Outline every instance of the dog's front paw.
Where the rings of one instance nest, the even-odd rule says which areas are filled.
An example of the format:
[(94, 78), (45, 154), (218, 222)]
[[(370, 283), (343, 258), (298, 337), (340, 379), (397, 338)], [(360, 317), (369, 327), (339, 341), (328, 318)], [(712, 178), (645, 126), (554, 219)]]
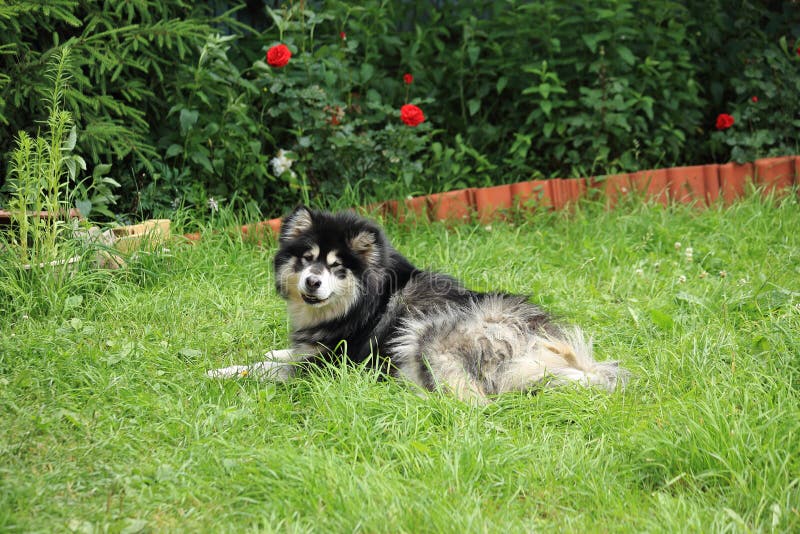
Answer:
[(210, 370), (206, 371), (206, 375), (210, 378), (232, 378), (245, 377), (249, 375), (251, 371), (249, 366), (237, 365), (233, 366)]
[(283, 362), (267, 361), (262, 361), (248, 366), (242, 365), (238, 365), (216, 369), (208, 370), (205, 374), (210, 378), (222, 379), (235, 378), (252, 377), (259, 380), (286, 381), (294, 375), (294, 366)]

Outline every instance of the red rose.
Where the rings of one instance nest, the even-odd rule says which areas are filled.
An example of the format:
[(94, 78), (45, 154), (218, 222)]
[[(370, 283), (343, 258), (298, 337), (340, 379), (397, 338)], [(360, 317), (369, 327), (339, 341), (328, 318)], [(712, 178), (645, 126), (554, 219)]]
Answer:
[(267, 51), (266, 56), (267, 63), (273, 67), (280, 68), (287, 65), (292, 55), (290, 50), (285, 44), (279, 44), (274, 46), (273, 46)]
[(420, 108), (412, 104), (406, 104), (401, 107), (400, 114), (401, 119), (407, 126), (415, 127), (425, 121), (425, 116)]
[(728, 114), (723, 113), (719, 114), (716, 120), (716, 128), (719, 130), (725, 130), (729, 128), (733, 125), (735, 121), (734, 117)]
[(342, 40), (346, 40), (346, 34), (343, 30), (341, 33), (340, 31), (340, 39)]
[(751, 100), (753, 103), (757, 103), (759, 101), (758, 96), (753, 96), (752, 95)]
[(408, 85), (412, 84), (414, 79), (412, 74), (408, 73), (407, 73), (403, 75), (403, 80), (406, 85)]

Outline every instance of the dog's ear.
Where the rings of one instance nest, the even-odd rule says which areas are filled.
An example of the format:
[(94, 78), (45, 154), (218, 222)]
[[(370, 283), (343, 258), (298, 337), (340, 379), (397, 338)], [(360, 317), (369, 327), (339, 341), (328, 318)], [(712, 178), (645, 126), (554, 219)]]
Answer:
[(354, 235), (348, 241), (348, 246), (352, 252), (363, 259), (368, 266), (372, 266), (376, 265), (380, 262), (381, 254), (381, 238), (379, 230), (372, 228), (364, 228)]
[(283, 219), (280, 232), (280, 242), (283, 243), (290, 241), (312, 228), (313, 224), (313, 215), (310, 209), (304, 206), (299, 206), (290, 214)]

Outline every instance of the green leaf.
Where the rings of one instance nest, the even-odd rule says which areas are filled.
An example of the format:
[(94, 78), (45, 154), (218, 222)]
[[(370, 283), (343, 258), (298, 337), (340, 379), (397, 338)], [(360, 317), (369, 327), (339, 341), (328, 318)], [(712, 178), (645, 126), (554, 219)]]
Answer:
[(481, 105), (481, 101), (478, 99), (472, 99), (467, 102), (467, 103), (470, 116), (474, 116), (480, 109)]
[(64, 310), (67, 311), (73, 310), (81, 305), (83, 301), (83, 295), (73, 295), (68, 297), (65, 301), (64, 306)]
[(64, 142), (62, 149), (66, 151), (72, 151), (75, 147), (77, 139), (77, 126), (73, 125), (69, 133), (67, 138)]
[(480, 52), (480, 47), (476, 46), (470, 46), (467, 50), (468, 57), (470, 62), (470, 64), (474, 66), (477, 62)]
[(634, 65), (636, 62), (636, 58), (630, 49), (624, 46), (620, 46), (616, 49), (621, 59), (629, 65)]
[(552, 109), (552, 104), (550, 101), (544, 100), (539, 102), (540, 107), (545, 114), (545, 115), (549, 117), (551, 113)]
[(375, 69), (371, 64), (365, 63), (361, 65), (360, 72), (360, 77), (361, 83), (366, 83), (371, 79), (374, 74)]
[(187, 359), (193, 359), (197, 358), (203, 354), (200, 350), (189, 348), (183, 348), (179, 350), (179, 354), (183, 357)]
[(137, 534), (145, 530), (148, 524), (146, 520), (140, 519), (135, 519), (129, 518), (125, 520), (125, 525), (120, 532), (120, 534)]
[(82, 217), (87, 218), (91, 212), (92, 208), (92, 202), (87, 199), (82, 200), (75, 200), (75, 206), (79, 211)]
[(195, 110), (190, 110), (185, 108), (181, 109), (180, 116), (180, 124), (181, 130), (184, 135), (196, 124), (199, 116), (199, 111)]
[(184, 148), (180, 145), (176, 144), (171, 144), (166, 151), (165, 156), (166, 158), (170, 158), (182, 153)]
[(706, 300), (702, 298), (692, 294), (685, 292), (679, 292), (675, 295), (675, 299), (679, 302), (697, 305), (705, 309), (708, 307)]
[(119, 352), (108, 356), (105, 360), (108, 365), (114, 365), (127, 358), (133, 353), (136, 346), (134, 342), (126, 342), (122, 347)]
[(191, 154), (190, 159), (195, 163), (201, 165), (204, 169), (210, 173), (214, 173), (214, 170), (210, 160), (207, 155), (200, 152), (195, 152)]
[(75, 159), (69, 158), (64, 161), (68, 171), (69, 180), (72, 181), (76, 178), (77, 169)]
[(586, 34), (582, 34), (582, 39), (592, 53), (596, 53), (597, 49), (597, 45), (600, 38), (596, 35)]
[(538, 88), (540, 93), (543, 98), (547, 99), (550, 95), (551, 89), (550, 85), (547, 83), (541, 83)]
[(671, 331), (674, 327), (674, 321), (672, 317), (668, 314), (660, 310), (656, 309), (652, 309), (648, 311), (651, 319), (658, 328), (665, 331)]
[(496, 91), (497, 93), (501, 93), (505, 87), (506, 87), (508, 82), (508, 78), (504, 76), (502, 76), (497, 80), (496, 85)]
[(92, 173), (94, 178), (98, 179), (109, 172), (113, 166), (110, 164), (97, 164), (94, 168)]

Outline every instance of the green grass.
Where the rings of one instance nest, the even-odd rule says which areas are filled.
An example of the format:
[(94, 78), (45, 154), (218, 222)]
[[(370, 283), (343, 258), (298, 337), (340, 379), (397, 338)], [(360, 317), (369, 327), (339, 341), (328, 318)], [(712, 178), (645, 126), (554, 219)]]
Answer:
[(592, 334), (599, 359), (621, 359), (634, 377), (623, 394), (566, 387), (534, 396), (508, 395), (481, 409), (443, 396), (420, 397), (400, 383), (355, 370), (335, 368), (286, 384), (207, 380), (207, 368), (257, 360), (264, 351), (288, 344), (284, 308), (272, 289), (271, 251), (220, 235), (158, 257), (146, 257), (127, 270), (99, 277), (59, 312), (27, 316), (24, 309), (0, 318), (0, 531), (276, 531), (363, 532), (684, 531), (798, 531), (800, 522), (800, 210), (794, 198), (775, 205), (752, 197), (731, 208), (697, 212), (686, 208), (630, 207), (610, 213), (590, 204), (571, 214), (514, 215), (512, 224), (387, 226), (395, 245), (417, 264), (456, 274), (474, 288), (521, 292)]

